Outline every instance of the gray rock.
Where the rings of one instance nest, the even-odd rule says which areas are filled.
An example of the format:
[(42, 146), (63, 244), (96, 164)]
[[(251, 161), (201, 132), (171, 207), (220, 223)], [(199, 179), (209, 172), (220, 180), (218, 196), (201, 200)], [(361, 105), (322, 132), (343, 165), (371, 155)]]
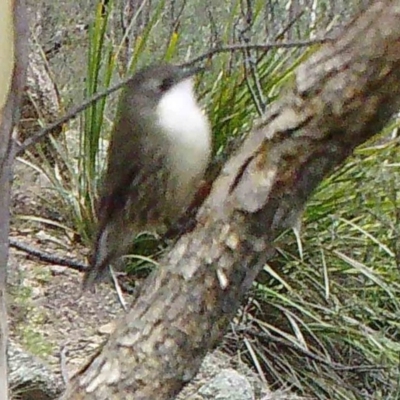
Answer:
[(206, 384), (201, 387), (198, 394), (205, 400), (254, 400), (254, 395), (252, 387), (247, 379), (236, 371), (232, 369), (224, 369)]

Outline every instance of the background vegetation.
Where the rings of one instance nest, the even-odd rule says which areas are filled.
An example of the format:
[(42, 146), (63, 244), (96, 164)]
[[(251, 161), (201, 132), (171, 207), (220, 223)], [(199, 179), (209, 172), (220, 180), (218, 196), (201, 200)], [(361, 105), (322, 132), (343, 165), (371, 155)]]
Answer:
[[(305, 211), (300, 247), (291, 231), (277, 241), (278, 257), (265, 267), (247, 302), (233, 323), (223, 345), (227, 352), (250, 363), (273, 389), (284, 388), (320, 399), (400, 399), (399, 370), (400, 260), (399, 223), (400, 218), (397, 123), (396, 119), (372, 142), (360, 148), (351, 159), (320, 186)], [(214, 48), (234, 44), (295, 42), (327, 37), (352, 17), (364, 4), (356, 1), (304, 1), (226, 0), (217, 2), (190, 0), (129, 1), (115, 0), (105, 4), (95, 1), (32, 2), (31, 12), (36, 22), (33, 31), (41, 44), (58, 86), (65, 109), (145, 65), (162, 60), (177, 63), (184, 63)], [(215, 158), (221, 158), (234, 137), (239, 139), (251, 129), (253, 122), (280, 94), (291, 81), (295, 67), (313, 52), (318, 44), (253, 51), (245, 50), (221, 53), (204, 60), (209, 70), (200, 77), (198, 91), (213, 125)], [(93, 233), (94, 212), (93, 208), (115, 107), (115, 95), (97, 104), (64, 129), (65, 133), (52, 141), (52, 156), (27, 157), (32, 166), (47, 176), (50, 188), (55, 194), (49, 207), (54, 207), (55, 219), (41, 219), (41, 223), (60, 226), (73, 245), (75, 240), (89, 246)], [(154, 255), (154, 246), (137, 245), (138, 255)], [(142, 257), (132, 268), (152, 265)]]

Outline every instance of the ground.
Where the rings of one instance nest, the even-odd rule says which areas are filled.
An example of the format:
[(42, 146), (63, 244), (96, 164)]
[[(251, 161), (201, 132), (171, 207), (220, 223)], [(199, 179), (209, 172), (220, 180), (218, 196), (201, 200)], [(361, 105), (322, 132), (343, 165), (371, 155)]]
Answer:
[[(60, 353), (65, 354), (68, 376), (72, 375), (105, 339), (109, 330), (108, 324), (119, 315), (124, 312), (111, 285), (103, 284), (98, 287), (95, 293), (86, 293), (82, 295), (80, 291), (82, 274), (70, 268), (44, 263), (24, 252), (11, 248), (9, 264), (9, 314), (10, 336), (23, 346), (27, 351), (39, 356), (47, 362), (53, 371), (60, 373)], [(43, 194), (44, 182), (20, 163), (17, 163), (15, 184), (13, 192), (13, 216), (11, 230), (11, 238), (41, 251), (59, 256), (86, 262), (87, 249), (72, 243), (58, 230), (31, 220), (19, 219), (23, 215), (35, 215), (46, 219), (46, 209), (36, 195), (40, 190)], [(129, 303), (130, 297), (126, 293), (126, 299)]]

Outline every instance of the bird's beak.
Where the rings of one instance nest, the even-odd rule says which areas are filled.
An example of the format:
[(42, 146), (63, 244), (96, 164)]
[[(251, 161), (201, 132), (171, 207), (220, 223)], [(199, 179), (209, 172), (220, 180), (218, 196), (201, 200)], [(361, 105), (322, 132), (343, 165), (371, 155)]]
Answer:
[(180, 80), (184, 80), (192, 77), (200, 73), (205, 71), (207, 69), (204, 67), (198, 67), (196, 68), (192, 68), (187, 70), (183, 70), (181, 76), (180, 75)]

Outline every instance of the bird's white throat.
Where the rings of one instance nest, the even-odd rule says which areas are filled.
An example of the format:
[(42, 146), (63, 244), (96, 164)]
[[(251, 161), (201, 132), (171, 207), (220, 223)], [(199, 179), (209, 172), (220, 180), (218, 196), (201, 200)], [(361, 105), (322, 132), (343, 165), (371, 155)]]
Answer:
[(172, 161), (176, 169), (182, 174), (181, 179), (184, 177), (189, 180), (193, 179), (198, 175), (202, 175), (208, 163), (211, 149), (211, 136), (210, 125), (208, 119), (197, 103), (195, 96), (192, 79), (188, 78), (180, 82), (174, 86), (164, 94), (159, 103), (157, 109), (158, 123), (163, 133), (166, 134), (171, 144), (171, 151)]

